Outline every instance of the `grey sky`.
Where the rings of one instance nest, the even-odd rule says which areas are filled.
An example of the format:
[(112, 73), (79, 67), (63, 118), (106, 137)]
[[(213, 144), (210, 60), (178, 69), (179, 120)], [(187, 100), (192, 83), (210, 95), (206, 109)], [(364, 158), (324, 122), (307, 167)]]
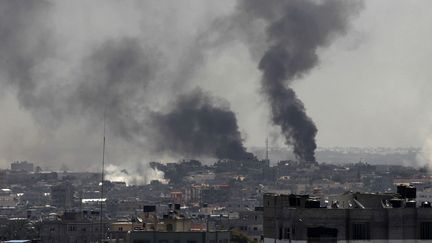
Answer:
[[(295, 81), (294, 88), (305, 104), (306, 110), (318, 127), (317, 146), (383, 146), (387, 147), (408, 146), (421, 146), (432, 131), (432, 86), (430, 82), (432, 75), (430, 56), (432, 52), (432, 28), (431, 1), (373, 0), (365, 1), (365, 8), (354, 18), (347, 34), (337, 40), (328, 48), (320, 50), (320, 64), (301, 80)], [(150, 101), (162, 107), (168, 100), (164, 98), (176, 92), (178, 85), (166, 85), (177, 75), (176, 68), (192, 55), (203, 55), (199, 60), (199, 68), (190, 76), (185, 77), (190, 87), (199, 86), (229, 101), (231, 109), (236, 113), (240, 130), (247, 146), (262, 146), (268, 133), (273, 138), (277, 129), (269, 125), (267, 104), (259, 93), (261, 75), (257, 68), (257, 64), (250, 56), (248, 48), (240, 42), (198, 54), (192, 52), (196, 35), (215, 19), (228, 15), (234, 8), (234, 1), (206, 1), (198, 0), (174, 1), (70, 1), (54, 1), (51, 11), (53, 37), (58, 44), (56, 48), (57, 54), (44, 62), (40, 69), (50, 73), (51, 82), (69, 82), (79, 69), (78, 64), (81, 57), (105, 40), (126, 37), (135, 37), (140, 39), (144, 45), (161, 53), (160, 61), (166, 65), (166, 72), (158, 78), (162, 80), (151, 88), (160, 94)], [(35, 121), (33, 115), (17, 102), (14, 90), (2, 89), (0, 107), (1, 120), (0, 133), (0, 165), (15, 159), (33, 160), (57, 168), (59, 164), (73, 163), (83, 165), (100, 160), (100, 141), (101, 131), (83, 125), (84, 121), (63, 121), (59, 124), (41, 124)], [(168, 159), (163, 156), (151, 156), (115, 138), (109, 137), (108, 148), (110, 160), (119, 162), (123, 159), (128, 161), (156, 159)], [(273, 144), (283, 146), (283, 138), (278, 138)]]

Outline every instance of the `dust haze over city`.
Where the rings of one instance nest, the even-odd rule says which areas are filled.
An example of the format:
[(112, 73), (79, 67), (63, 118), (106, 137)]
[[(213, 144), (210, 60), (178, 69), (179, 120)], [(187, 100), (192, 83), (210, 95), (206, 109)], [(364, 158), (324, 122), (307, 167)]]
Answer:
[[(243, 214), (240, 203), (252, 211), (256, 221), (268, 200), (285, 195), (302, 195), (299, 200), (319, 200), (318, 207), (332, 207), (347, 198), (331, 201), (332, 196), (346, 192), (383, 193), (382, 205), (396, 206), (390, 200), (405, 200), (401, 205), (410, 205), (412, 188), (417, 184), (417, 192), (424, 196), (417, 208), (422, 208), (429, 194), (432, 153), (431, 71), (429, 57), (432, 35), (432, 17), (428, 11), (432, 4), (428, 1), (297, 0), (147, 1), (126, 0), (62, 1), (44, 0), (36, 1), (0, 0), (0, 168), (1, 205), (0, 216), (21, 218), (23, 212), (35, 212), (26, 218), (30, 224), (47, 222), (45, 216), (55, 213), (62, 221), (67, 213), (95, 212), (94, 220), (100, 220), (100, 233), (79, 238), (83, 242), (98, 242), (120, 236), (112, 230), (127, 216), (147, 222), (139, 231), (159, 230), (159, 222), (150, 227), (148, 212), (155, 212), (154, 219), (165, 219), (164, 204), (178, 205), (173, 212), (194, 225), (201, 219), (205, 219), (207, 239), (212, 239), (208, 226), (213, 214)], [(253, 232), (236, 225), (212, 222), (214, 233), (228, 229), (230, 241), (240, 242), (242, 236), (251, 240), (269, 242), (279, 233), (278, 239), (303, 240), (321, 234), (341, 239), (341, 231), (305, 229), (296, 235), (292, 231), (268, 229), (275, 221), (265, 219)], [(65, 238), (45, 233), (43, 226), (39, 232), (32, 231), (3, 237), (0, 241), (29, 238), (36, 242), (62, 242)], [(148, 242), (133, 230), (125, 237), (132, 242)], [(374, 239), (376, 233), (361, 231), (353, 239)], [(355, 198), (360, 208), (367, 209), (371, 203)], [(0, 233), (4, 233), (10, 224), (0, 222)], [(429, 231), (422, 232), (420, 238), (429, 240)], [(40, 211), (40, 205), (51, 205), (50, 210)], [(71, 233), (66, 243), (79, 239)], [(387, 198), (389, 193), (395, 193), (394, 198)], [(128, 204), (133, 211), (123, 210)]]

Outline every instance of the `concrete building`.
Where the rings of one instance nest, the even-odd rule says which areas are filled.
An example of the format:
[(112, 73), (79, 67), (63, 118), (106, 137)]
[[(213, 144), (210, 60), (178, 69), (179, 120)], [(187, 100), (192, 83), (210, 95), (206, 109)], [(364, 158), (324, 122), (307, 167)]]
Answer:
[(9, 189), (3, 188), (5, 189), (0, 189), (0, 207), (13, 207), (17, 205), (18, 201), (17, 195), (15, 194)]
[(11, 171), (19, 171), (32, 172), (34, 171), (34, 167), (33, 163), (30, 163), (26, 161), (16, 161), (12, 163), (11, 164)]
[(130, 234), (130, 241), (128, 242), (135, 243), (229, 243), (230, 241), (231, 235), (229, 231), (202, 232), (161, 232), (153, 231), (155, 232), (145, 231), (131, 231)]
[(7, 174), (6, 170), (0, 170), (0, 188), (2, 188), (6, 187), (7, 183), (6, 184), (7, 180)]
[(228, 201), (230, 196), (230, 189), (228, 185), (222, 184), (224, 185), (214, 185), (210, 187), (201, 189), (201, 199), (203, 203), (214, 204), (215, 204)]
[(102, 224), (102, 232), (100, 221), (99, 212), (66, 212), (60, 216), (53, 215), (48, 219), (42, 222), (40, 230), (40, 243), (56, 243), (60, 242), (65, 243), (82, 243), (99, 242), (102, 237), (104, 238), (108, 230), (109, 223), (104, 220)]
[(432, 188), (428, 188), (420, 192), (418, 192), (417, 205), (419, 206), (424, 202), (432, 202)]
[(253, 211), (242, 211), (233, 213), (217, 215), (211, 215), (208, 224), (211, 229), (222, 230), (237, 230), (241, 232), (255, 242), (261, 242), (263, 231), (263, 214), (262, 207), (258, 207)]
[(226, 243), (230, 242), (231, 235), (229, 231), (223, 230), (209, 230), (208, 225), (205, 221), (188, 218), (185, 218), (181, 213), (179, 204), (170, 205), (171, 210), (161, 218), (158, 218), (156, 210), (156, 206), (149, 205), (143, 206), (143, 218), (134, 218), (129, 222), (113, 222), (108, 233), (111, 243), (122, 243), (126, 242), (135, 243)]
[(415, 194), (415, 190), (398, 188), (399, 194), (383, 194), (347, 193), (333, 199), (328, 205), (306, 195), (292, 195), (264, 194), (264, 242), (373, 242), (430, 242), (432, 238), (432, 209), (430, 203), (425, 203), (420, 207), (416, 207), (416, 203), (411, 197)]
[(69, 209), (73, 207), (74, 201), (74, 189), (73, 185), (69, 182), (64, 182), (57, 185), (51, 187), (51, 195), (52, 205), (58, 207), (58, 208)]

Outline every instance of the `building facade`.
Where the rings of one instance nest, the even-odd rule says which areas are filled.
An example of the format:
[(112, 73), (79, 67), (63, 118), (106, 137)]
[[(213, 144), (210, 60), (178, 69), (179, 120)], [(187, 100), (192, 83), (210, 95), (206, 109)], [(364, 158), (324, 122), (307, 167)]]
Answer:
[(52, 205), (59, 208), (68, 209), (72, 208), (74, 203), (74, 189), (73, 185), (69, 182), (63, 182), (51, 187), (51, 195)]
[(340, 201), (335, 200), (328, 205), (321, 203), (317, 200), (306, 195), (288, 195), (268, 194), (264, 195), (264, 242), (382, 242), (432, 242), (432, 208), (427, 203), (418, 208), (411, 198), (398, 194), (367, 194), (351, 193), (340, 196)]
[(42, 222), (40, 230), (40, 243), (82, 243), (101, 242), (101, 239), (105, 239), (109, 228), (109, 223), (104, 219), (101, 225), (99, 212), (65, 212), (61, 217), (55, 216)]
[(12, 163), (11, 164), (11, 171), (17, 171), (32, 172), (34, 171), (34, 167), (33, 163), (32, 163), (25, 161), (16, 161)]
[(230, 241), (231, 235), (229, 231), (202, 232), (176, 232), (140, 231), (131, 231), (130, 234), (130, 242), (133, 243), (229, 243)]

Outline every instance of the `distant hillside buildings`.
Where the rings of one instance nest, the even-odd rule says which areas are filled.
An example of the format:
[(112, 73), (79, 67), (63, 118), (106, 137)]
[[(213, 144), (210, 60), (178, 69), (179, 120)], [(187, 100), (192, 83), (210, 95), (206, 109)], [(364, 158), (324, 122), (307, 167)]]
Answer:
[(17, 172), (21, 171), (22, 172), (32, 172), (34, 171), (34, 167), (33, 163), (30, 163), (26, 161), (16, 161), (12, 163), (11, 164), (11, 171)]

